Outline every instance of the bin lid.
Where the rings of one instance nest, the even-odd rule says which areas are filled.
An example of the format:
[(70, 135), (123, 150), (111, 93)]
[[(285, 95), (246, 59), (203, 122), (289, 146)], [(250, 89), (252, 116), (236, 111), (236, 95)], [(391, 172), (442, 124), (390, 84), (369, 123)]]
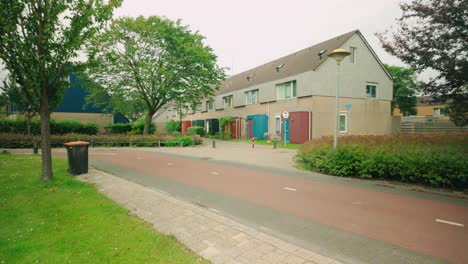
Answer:
[(76, 141), (72, 142), (68, 142), (64, 143), (64, 145), (69, 147), (76, 146), (82, 146), (89, 145), (89, 142), (83, 141)]

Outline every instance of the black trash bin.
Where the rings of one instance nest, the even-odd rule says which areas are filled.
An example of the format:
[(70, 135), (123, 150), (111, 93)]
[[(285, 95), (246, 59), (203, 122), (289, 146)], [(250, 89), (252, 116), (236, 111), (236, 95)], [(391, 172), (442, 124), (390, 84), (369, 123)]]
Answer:
[(73, 142), (68, 142), (64, 144), (67, 150), (68, 166), (68, 171), (70, 174), (77, 175), (88, 173), (88, 150), (89, 142), (83, 141), (77, 141)]

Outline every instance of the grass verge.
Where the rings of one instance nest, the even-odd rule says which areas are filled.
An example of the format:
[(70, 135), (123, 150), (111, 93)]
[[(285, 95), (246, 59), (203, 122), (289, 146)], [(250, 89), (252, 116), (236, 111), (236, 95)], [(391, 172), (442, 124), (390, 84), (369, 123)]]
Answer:
[(0, 154), (0, 263), (207, 263), (207, 261), (189, 251), (173, 237), (160, 234), (142, 220), (128, 214), (128, 211), (96, 191), (92, 185), (78, 181), (66, 172), (66, 160), (54, 158), (54, 180), (47, 183), (40, 182), (40, 156)]

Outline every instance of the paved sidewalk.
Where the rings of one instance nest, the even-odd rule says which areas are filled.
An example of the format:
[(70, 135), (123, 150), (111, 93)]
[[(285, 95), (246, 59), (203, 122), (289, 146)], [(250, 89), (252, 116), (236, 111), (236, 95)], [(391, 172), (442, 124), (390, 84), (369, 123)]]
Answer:
[(339, 263), (328, 258), (285, 242), (248, 227), (235, 222), (220, 215), (213, 211), (177, 199), (170, 195), (120, 178), (91, 168), (90, 173), (80, 176), (79, 179), (96, 184), (99, 191), (103, 193), (113, 200), (125, 207), (137, 216), (152, 224), (154, 228), (166, 234), (171, 234), (193, 251), (216, 264), (233, 263), (265, 263), (302, 264), (334, 264)]
[(296, 150), (279, 148), (275, 149), (268, 145), (260, 145), (256, 144), (254, 149), (250, 144), (243, 142), (235, 142), (216, 140), (216, 148), (212, 148), (212, 139), (204, 139), (204, 145), (193, 147), (188, 147), (182, 148), (178, 147), (166, 148), (140, 148), (141, 150), (158, 152), (195, 157), (208, 160), (213, 160), (240, 163), (270, 168), (290, 169), (294, 169), (296, 165), (293, 159), (297, 152)]

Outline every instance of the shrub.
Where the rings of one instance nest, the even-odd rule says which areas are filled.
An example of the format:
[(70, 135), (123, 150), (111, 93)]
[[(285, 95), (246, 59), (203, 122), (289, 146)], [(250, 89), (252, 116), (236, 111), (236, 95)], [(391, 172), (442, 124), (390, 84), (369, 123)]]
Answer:
[(468, 189), (468, 133), (444, 133), (439, 134), (404, 135), (394, 136), (352, 136), (340, 138), (337, 150), (332, 149), (332, 138), (326, 138), (313, 141), (303, 145), (298, 152), (297, 160), (310, 170), (338, 176), (395, 180), (437, 187), (445, 187), (457, 189)]
[(175, 132), (179, 132), (181, 127), (180, 121), (170, 120), (166, 123), (166, 131), (171, 134)]
[(206, 133), (205, 132), (203, 127), (196, 126), (192, 126), (187, 129), (187, 134), (192, 135), (197, 135), (202, 136)]
[[(51, 134), (64, 134), (75, 133), (92, 135), (97, 134), (98, 130), (98, 125), (90, 123), (86, 124), (83, 124), (78, 121), (74, 120), (65, 120), (59, 121), (51, 120), (50, 126)], [(23, 119), (13, 120), (6, 119), (2, 119), (0, 122), (0, 133), (6, 133), (27, 134), (27, 121)], [(31, 120), (31, 133), (34, 135), (40, 135), (40, 120)]]
[(132, 130), (132, 124), (128, 123), (124, 124), (119, 123), (115, 124), (110, 124), (106, 127), (108, 132), (112, 134), (126, 134)]
[[(129, 131), (129, 135), (134, 135), (143, 134), (145, 123), (145, 121), (141, 120), (133, 123), (131, 127), (132, 128), (130, 132)], [(153, 122), (151, 122), (148, 133), (153, 135), (156, 130), (155, 126)]]
[[(188, 146), (192, 145), (192, 137), (177, 137), (165, 135), (138, 135), (132, 136), (119, 134), (111, 135), (91, 135), (69, 134), (65, 135), (51, 135), (50, 139), (52, 147), (62, 147), (65, 142), (76, 141), (81, 140), (91, 142), (96, 146), (107, 146), (111, 147), (124, 146), (132, 146), (136, 147), (143, 146), (148, 147), (161, 145), (162, 146), (180, 146), (180, 142), (182, 141), (184, 146)], [(2, 133), (0, 136), (0, 148), (32, 148), (35, 142), (40, 147), (40, 136), (27, 136), (10, 133)], [(202, 140), (198, 137), (194, 137), (196, 144), (200, 144)]]

